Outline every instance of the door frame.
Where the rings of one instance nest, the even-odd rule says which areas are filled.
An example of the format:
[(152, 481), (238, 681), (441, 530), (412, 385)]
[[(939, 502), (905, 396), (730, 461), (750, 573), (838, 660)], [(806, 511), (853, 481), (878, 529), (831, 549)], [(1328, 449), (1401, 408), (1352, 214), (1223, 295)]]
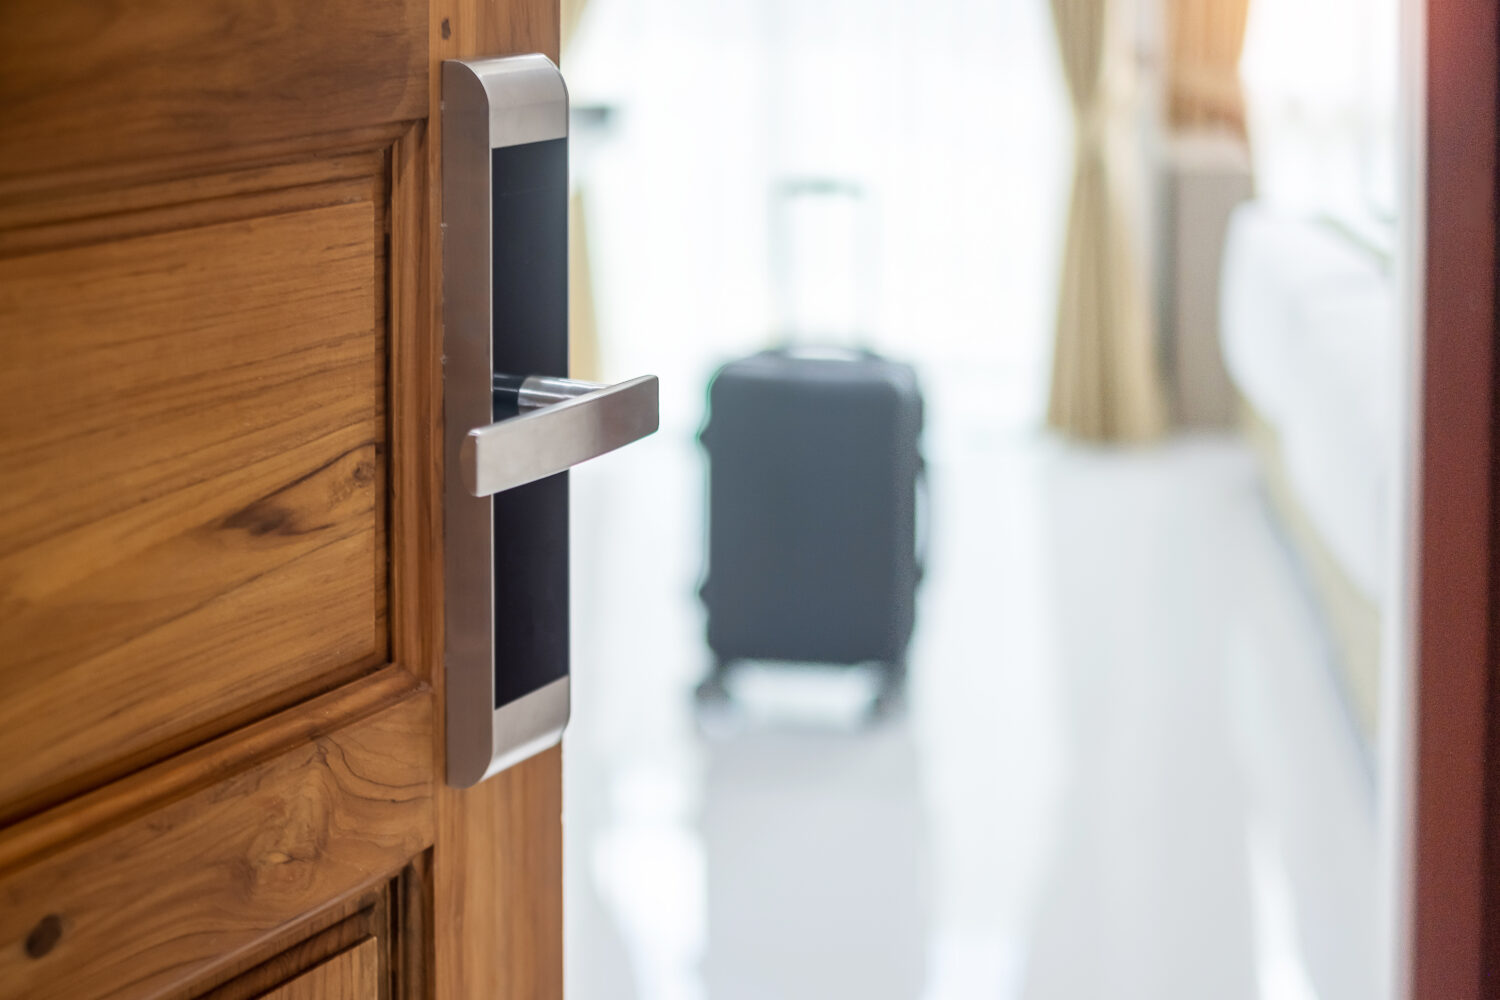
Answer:
[(1407, 182), (1403, 287), (1411, 361), (1409, 440), (1403, 442), (1410, 492), (1398, 512), (1407, 542), (1403, 607), (1387, 624), (1387, 693), (1383, 722), (1381, 816), (1387, 849), (1385, 938), (1389, 997), (1416, 1000), (1473, 1000), (1500, 995), (1500, 887), (1495, 877), (1500, 856), (1500, 827), (1491, 816), (1500, 781), (1500, 726), (1494, 725), (1500, 651), (1494, 571), (1500, 558), (1496, 488), (1500, 465), (1496, 434), (1496, 298), (1497, 116), (1500, 112), (1500, 13), (1496, 4), (1451, 0), (1403, 0), (1402, 20)]

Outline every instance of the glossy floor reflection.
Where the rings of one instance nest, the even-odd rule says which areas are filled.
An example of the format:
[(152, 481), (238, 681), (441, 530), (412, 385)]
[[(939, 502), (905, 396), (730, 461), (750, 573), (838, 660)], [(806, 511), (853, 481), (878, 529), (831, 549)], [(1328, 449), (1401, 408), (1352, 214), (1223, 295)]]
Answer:
[(1374, 996), (1374, 783), (1337, 690), (1310, 598), (1261, 498), (1251, 456), (1231, 437), (1190, 438), (1145, 451), (1107, 452), (1070, 447), (1042, 436), (987, 433), (987, 423), (939, 401), (969, 398), (962, 373), (924, 372), (935, 411), (929, 442), (934, 488), (931, 570), (922, 594), (908, 711), (875, 727), (857, 726), (858, 677), (752, 674), (743, 685), (749, 719), (700, 727), (690, 693), (706, 664), (694, 587), (700, 561), (702, 466), (689, 437), (672, 433), (575, 473), (575, 708), (566, 743), (568, 989), (571, 1000), (806, 997), (1222, 1000), (1362, 1000)]

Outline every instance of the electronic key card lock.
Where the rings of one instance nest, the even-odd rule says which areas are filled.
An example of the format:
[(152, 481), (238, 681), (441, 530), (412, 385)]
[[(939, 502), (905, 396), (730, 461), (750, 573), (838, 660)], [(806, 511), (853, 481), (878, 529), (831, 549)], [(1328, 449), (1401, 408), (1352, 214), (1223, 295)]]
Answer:
[(542, 54), (443, 63), (442, 124), (445, 453), (445, 622), (447, 780), (467, 787), (558, 742), (569, 715), (568, 468), (653, 433), (658, 427), (658, 383), (652, 375), (609, 386), (568, 380), (568, 97), (559, 70)]

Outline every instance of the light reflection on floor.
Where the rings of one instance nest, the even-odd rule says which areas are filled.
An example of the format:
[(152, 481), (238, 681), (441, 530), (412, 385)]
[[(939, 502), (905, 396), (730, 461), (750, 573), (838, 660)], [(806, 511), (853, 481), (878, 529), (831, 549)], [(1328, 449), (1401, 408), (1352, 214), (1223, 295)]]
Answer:
[(1370, 778), (1335, 687), (1309, 600), (1263, 506), (1250, 457), (1229, 438), (1192, 438), (1133, 455), (1083, 451), (1042, 438), (989, 439), (979, 435), (934, 448), (934, 556), (914, 652), (908, 713), (867, 729), (847, 724), (857, 684), (821, 691), (822, 708), (793, 717), (768, 670), (746, 687), (752, 716), (737, 728), (699, 729), (690, 692), (705, 663), (696, 600), (698, 459), (690, 443), (669, 438), (576, 474), (577, 632), (575, 709), (566, 747), (570, 998), (871, 998), (1263, 998), (1359, 1000), (1373, 996), (1374, 826)]

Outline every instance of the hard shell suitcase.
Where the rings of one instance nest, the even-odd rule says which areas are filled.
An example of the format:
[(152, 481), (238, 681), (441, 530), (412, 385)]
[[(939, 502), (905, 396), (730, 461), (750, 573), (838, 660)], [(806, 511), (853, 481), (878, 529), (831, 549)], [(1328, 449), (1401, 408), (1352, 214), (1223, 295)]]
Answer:
[(700, 438), (709, 458), (708, 566), (701, 594), (708, 613), (708, 642), (716, 661), (715, 681), (736, 660), (771, 660), (849, 664), (874, 661), (887, 665), (893, 682), (900, 683), (915, 616), (915, 595), (921, 571), (917, 549), (917, 493), (924, 466), (918, 449), (924, 409), (913, 369), (865, 351), (812, 351), (778, 348), (726, 364), (715, 376), (709, 389), (709, 416)]

